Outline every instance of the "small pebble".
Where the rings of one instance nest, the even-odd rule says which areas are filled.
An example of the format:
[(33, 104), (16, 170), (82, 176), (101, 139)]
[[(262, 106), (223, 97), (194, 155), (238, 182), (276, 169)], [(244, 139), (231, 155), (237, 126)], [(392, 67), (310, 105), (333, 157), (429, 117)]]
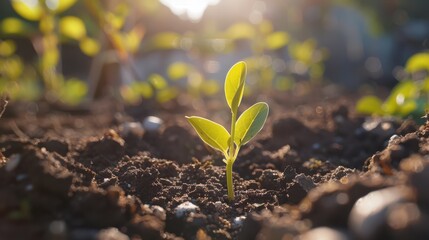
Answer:
[(237, 216), (239, 217), (235, 217), (232, 224), (232, 228), (235, 229), (242, 227), (244, 222), (246, 218), (246, 216)]
[(181, 218), (185, 216), (185, 215), (190, 213), (192, 212), (196, 213), (195, 212), (199, 211), (199, 207), (196, 205), (188, 201), (177, 206), (174, 211), (176, 215), (177, 218)]
[(163, 123), (163, 120), (157, 117), (153, 116), (147, 116), (143, 121), (143, 128), (148, 131), (150, 132), (154, 132), (159, 130), (159, 129)]
[(152, 207), (151, 205), (151, 210), (152, 210), (154, 215), (160, 219), (164, 221), (166, 218), (166, 211), (161, 207), (157, 205), (153, 205)]
[(347, 234), (341, 231), (332, 228), (326, 227), (319, 227), (311, 230), (301, 235), (298, 239), (301, 240), (346, 240), (351, 239)]
[(377, 235), (382, 227), (387, 221), (388, 208), (396, 204), (401, 203), (406, 201), (409, 195), (409, 189), (405, 187), (395, 186), (371, 192), (356, 201), (349, 215), (349, 226), (353, 233), (360, 239), (377, 239)]
[(396, 140), (400, 138), (398, 135), (395, 134), (391, 136), (388, 142), (388, 145), (390, 145)]
[(221, 201), (216, 201), (215, 203), (214, 201), (214, 206), (218, 209), (222, 208), (222, 204), (223, 205)]

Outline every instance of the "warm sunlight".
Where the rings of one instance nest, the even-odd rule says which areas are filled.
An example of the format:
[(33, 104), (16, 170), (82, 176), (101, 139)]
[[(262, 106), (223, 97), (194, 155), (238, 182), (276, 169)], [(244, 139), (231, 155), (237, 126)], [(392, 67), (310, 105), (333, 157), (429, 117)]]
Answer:
[(179, 16), (183, 16), (191, 20), (192, 21), (197, 21), (201, 18), (204, 13), (204, 12), (209, 5), (214, 5), (218, 4), (220, 0), (161, 0), (161, 4), (162, 3), (170, 8), (173, 13)]

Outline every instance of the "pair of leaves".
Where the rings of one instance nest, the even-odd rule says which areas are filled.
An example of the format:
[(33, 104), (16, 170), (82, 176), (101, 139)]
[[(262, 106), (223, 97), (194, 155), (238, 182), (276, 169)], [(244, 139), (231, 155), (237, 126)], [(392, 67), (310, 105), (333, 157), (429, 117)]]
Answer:
[[(255, 104), (245, 111), (236, 122), (236, 125), (234, 139), (234, 143), (238, 146), (242, 146), (251, 140), (262, 128), (267, 118), (269, 109), (267, 104), (263, 102), (260, 102)], [(203, 141), (210, 146), (222, 152), (226, 155), (229, 148), (230, 136), (229, 132), (221, 125), (210, 120), (201, 117), (193, 116), (191, 117), (187, 117), (189, 121)]]
[[(234, 141), (235, 145), (239, 147), (250, 141), (262, 128), (268, 115), (269, 108), (267, 104), (263, 102), (259, 102), (244, 111), (235, 124)], [(221, 125), (210, 120), (199, 117), (193, 116), (187, 118), (200, 137), (205, 143), (227, 155), (228, 150), (230, 145), (231, 137), (230, 133)], [(225, 83), (225, 97), (233, 115), (236, 115), (243, 96), (246, 73), (246, 64), (243, 62), (238, 62), (228, 71)]]

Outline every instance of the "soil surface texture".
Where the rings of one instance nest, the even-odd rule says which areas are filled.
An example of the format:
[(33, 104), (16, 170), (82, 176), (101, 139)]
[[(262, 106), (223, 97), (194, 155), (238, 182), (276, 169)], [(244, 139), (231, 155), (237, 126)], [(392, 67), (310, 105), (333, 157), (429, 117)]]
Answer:
[(44, 103), (25, 103), (9, 102), (0, 122), (0, 239), (52, 239), (59, 240), (104, 239), (115, 240), (138, 239), (256, 239), (260, 240), (295, 239), (429, 239), (429, 158), (429, 123), (417, 124), (412, 120), (358, 116), (353, 110), (357, 96), (331, 86), (313, 90), (298, 89), (292, 93), (273, 93), (255, 96), (242, 104), (240, 112), (255, 101), (266, 101), (270, 107), (270, 113), (265, 127), (255, 139), (243, 147), (234, 166), (233, 177), (236, 199), (230, 203), (226, 195), (225, 167), (221, 155), (203, 144), (184, 117), (195, 114), (229, 126), (229, 112), (222, 99), (197, 100), (184, 95), (166, 105), (143, 102), (140, 106), (125, 106), (112, 101), (93, 102), (86, 107), (69, 107)]

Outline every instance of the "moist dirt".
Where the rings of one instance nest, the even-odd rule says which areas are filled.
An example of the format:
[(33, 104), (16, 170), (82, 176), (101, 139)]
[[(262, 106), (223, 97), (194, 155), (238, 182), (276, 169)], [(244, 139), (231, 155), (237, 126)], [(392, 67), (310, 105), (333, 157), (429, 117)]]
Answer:
[[(236, 199), (231, 203), (226, 196), (225, 168), (221, 155), (203, 144), (186, 120), (184, 115), (199, 115), (228, 126), (228, 110), (218, 99), (197, 100), (185, 95), (168, 104), (155, 104), (147, 100), (138, 106), (125, 106), (113, 101), (94, 102), (83, 107), (69, 107), (44, 103), (24, 103), (10, 102), (0, 121), (0, 239), (247, 239), (312, 239), (316, 236), (324, 236), (328, 239), (424, 239), (429, 237), (429, 195), (426, 187), (429, 179), (428, 151), (429, 126), (424, 119), (418, 124), (412, 120), (359, 116), (354, 111), (356, 96), (330, 86), (314, 90), (264, 94), (248, 101), (263, 100), (270, 105), (270, 114), (265, 127), (259, 135), (242, 149), (235, 164), (233, 177)], [(147, 122), (148, 116), (154, 116), (162, 122)], [(364, 209), (373, 209), (369, 214)]]

